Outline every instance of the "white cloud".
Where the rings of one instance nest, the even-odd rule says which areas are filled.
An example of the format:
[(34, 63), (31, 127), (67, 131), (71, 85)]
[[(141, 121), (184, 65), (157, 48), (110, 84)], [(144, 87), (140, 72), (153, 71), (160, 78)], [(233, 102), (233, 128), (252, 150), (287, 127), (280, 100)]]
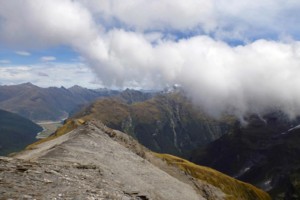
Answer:
[(223, 42), (216, 41), (206, 36), (198, 36), (191, 38), (178, 41), (162, 41), (154, 46), (141, 34), (115, 30), (109, 33), (106, 41), (109, 48), (109, 54), (105, 59), (99, 57), (98, 62), (91, 63), (100, 78), (106, 83), (110, 84), (125, 85), (135, 81), (145, 86), (152, 87), (167, 86), (165, 85), (178, 83), (183, 86), (190, 96), (209, 113), (217, 115), (223, 112), (232, 112), (239, 116), (251, 111), (264, 112), (272, 108), (280, 108), (291, 116), (296, 114), (300, 114), (300, 96), (298, 92), (300, 81), (300, 42), (284, 43), (264, 40), (260, 40), (243, 46), (232, 47)]
[(215, 2), (215, 13), (217, 20), (218, 27), (215, 33), (222, 38), (229, 39), (233, 38), (242, 39), (246, 39), (268, 37), (277, 37), (282, 34), (290, 34), (294, 36), (297, 35), (299, 36), (300, 30), (299, 26), (295, 23), (300, 15), (298, 11), (300, 8), (300, 2), (292, 0), (288, 1), (280, 0), (275, 1), (271, 0), (246, 0), (242, 1), (234, 0), (219, 0)]
[(191, 29), (201, 26), (207, 31), (211, 30), (215, 25), (213, 9), (213, 1), (209, 0), (187, 0), (183, 1), (179, 0), (154, 0), (150, 1), (144, 0), (132, 0), (128, 1), (116, 0), (107, 1), (87, 0), (82, 0), (82, 2), (95, 12), (103, 15), (109, 20), (115, 18), (131, 27), (134, 27), (141, 30), (157, 29), (161, 30), (168, 29), (174, 29), (178, 30)]
[(4, 84), (15, 84), (19, 82), (17, 81), (25, 82), (29, 82), (24, 80), (29, 80), (29, 78), (31, 78), (28, 73), (29, 67), (23, 66), (17, 66), (19, 67), (13, 66), (9, 66), (11, 67), (1, 67), (0, 70), (0, 75), (1, 83)]
[(17, 55), (24, 56), (29, 56), (32, 54), (30, 52), (24, 51), (17, 51), (15, 52)]
[(80, 38), (85, 42), (96, 35), (95, 25), (88, 11), (75, 1), (65, 0), (51, 0), (39, 1), (37, 2), (33, 0), (12, 0), (8, 1), (0, 1), (0, 17), (1, 21), (0, 32), (0, 41), (4, 44), (18, 46), (32, 47), (36, 48), (41, 47), (45, 47), (64, 44), (76, 43), (78, 38)]
[[(245, 39), (258, 38), (267, 36), (271, 37), (289, 34), (294, 35), (300, 33), (300, 28), (296, 23), (299, 17), (300, 2), (296, 1), (250, 0), (241, 1), (235, 0), (188, 0), (184, 1), (176, 0), (154, 0), (150, 1), (142, 0), (131, 0), (127, 1), (117, 0), (100, 1), (96, 0), (55, 0), (51, 1), (47, 0), (37, 3), (31, 0), (23, 1), (25, 0), (0, 1), (0, 17), (4, 20), (1, 20), (0, 35), (1, 42), (9, 43), (17, 45), (24, 44), (31, 46), (58, 45), (56, 44), (75, 43), (79, 37), (88, 43), (92, 37), (96, 38), (100, 32), (104, 31), (103, 25), (109, 29), (114, 27), (117, 21), (118, 27), (139, 31), (145, 30), (159, 32), (166, 34), (170, 31), (174, 32), (178, 31), (184, 34), (187, 32), (201, 33), (202, 31), (215, 35), (219, 38), (234, 39)], [(47, 35), (46, 40), (43, 35)]]
[[(0, 1), (0, 42), (10, 46), (17, 45), (19, 49), (46, 47), (57, 45), (65, 45), (69, 46), (79, 53), (104, 84), (110, 86), (127, 86), (132, 84), (144, 87), (161, 87), (178, 83), (182, 85), (192, 99), (212, 114), (229, 111), (239, 116), (251, 111), (263, 112), (272, 107), (280, 108), (291, 115), (300, 114), (300, 96), (297, 92), (300, 88), (300, 43), (291, 39), (286, 43), (279, 41), (258, 40), (251, 43), (251, 38), (271, 37), (284, 35), (286, 38), (300, 31), (296, 23), (299, 16), (300, 3), (294, 1), (248, 0), (244, 1), (230, 0), (189, 0), (185, 1), (173, 0), (150, 1), (140, 0), (120, 1), (122, 0), (96, 1), (46, 0), (42, 1), (24, 0)], [(59, 84), (78, 81), (78, 72), (76, 77), (69, 71), (63, 66), (54, 68), (49, 65), (43, 67), (46, 71), (40, 71), (48, 75), (51, 82)], [(197, 35), (176, 41), (172, 36), (178, 31), (183, 34), (208, 32), (215, 35), (218, 39), (203, 35)], [(250, 39), (246, 45), (232, 47), (219, 39)], [(19, 77), (18, 79), (33, 78), (32, 70), (26, 78), (26, 70), (21, 73), (10, 73), (10, 78)], [(37, 82), (45, 83), (45, 76), (38, 76)], [(54, 61), (55, 57), (43, 59), (47, 61)], [(87, 81), (91, 79), (82, 75), (82, 80)]]
[(95, 77), (89, 68), (82, 64), (76, 64), (54, 63), (49, 64), (41, 64), (29, 66), (14, 66), (0, 67), (0, 76), (1, 84), (8, 85), (18, 84), (26, 82), (31, 82), (36, 85), (43, 87), (55, 86), (59, 87), (61, 86), (70, 87), (77, 84), (89, 88), (100, 88), (101, 85), (95, 83)]
[(52, 56), (44, 56), (40, 58), (41, 61), (46, 62), (55, 61), (56, 59), (56, 57)]
[(187, 31), (196, 32), (202, 31), (216, 34), (216, 37), (230, 39), (245, 39), (277, 35), (289, 33), (289, 34), (300, 33), (299, 25), (295, 24), (300, 16), (299, 10), (300, 8), (300, 2), (293, 0), (288, 1), (280, 0), (246, 0), (242, 1), (236, 0), (189, 0), (185, 1), (175, 0), (154, 0), (150, 1), (142, 0), (132, 0), (128, 1), (116, 0), (105, 1), (91, 0), (78, 0), (90, 10), (97, 19), (101, 18), (101, 22), (111, 25), (115, 23), (115, 19), (119, 21), (129, 28), (137, 30), (157, 30), (162, 31), (171, 30), (180, 31), (184, 33)]

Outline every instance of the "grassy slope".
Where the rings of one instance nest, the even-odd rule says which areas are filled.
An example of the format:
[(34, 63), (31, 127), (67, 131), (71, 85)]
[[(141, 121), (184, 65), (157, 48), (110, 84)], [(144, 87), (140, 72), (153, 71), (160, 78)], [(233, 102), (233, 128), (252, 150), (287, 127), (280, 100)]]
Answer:
[(267, 193), (251, 185), (237, 180), (210, 168), (202, 166), (197, 165), (188, 161), (171, 155), (165, 154), (160, 154), (154, 153), (154, 155), (164, 160), (168, 163), (178, 167), (185, 172), (192, 176), (196, 178), (204, 181), (219, 188), (226, 194), (227, 194), (226, 199), (231, 200), (237, 200), (235, 199), (244, 200), (270, 200), (271, 198)]

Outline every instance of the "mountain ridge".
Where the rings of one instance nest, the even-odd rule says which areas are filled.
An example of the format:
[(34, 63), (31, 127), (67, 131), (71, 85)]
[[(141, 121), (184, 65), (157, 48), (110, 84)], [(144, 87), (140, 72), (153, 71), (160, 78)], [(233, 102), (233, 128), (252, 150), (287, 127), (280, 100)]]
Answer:
[(0, 86), (0, 109), (6, 110), (20, 115), (34, 121), (57, 121), (66, 119), (70, 115), (81, 109), (83, 106), (88, 104), (99, 98), (110, 96), (118, 96), (125, 101), (136, 102), (134, 101), (144, 100), (153, 96), (149, 93), (143, 93), (138, 91), (130, 90), (121, 91), (105, 89), (89, 89), (76, 85), (70, 88), (60, 87), (51, 87), (45, 88), (39, 87), (29, 82), (17, 85), (8, 85)]
[[(260, 199), (270, 199), (268, 195), (262, 191), (255, 188), (247, 187), (238, 189), (240, 193), (232, 193), (224, 192), (225, 185), (219, 188), (212, 185), (207, 181), (195, 178), (186, 173), (179, 168), (169, 164), (158, 156), (141, 145), (131, 137), (124, 133), (109, 128), (100, 122), (95, 120), (85, 122), (71, 131), (67, 131), (62, 135), (51, 140), (38, 144), (33, 148), (22, 152), (14, 156), (12, 162), (19, 162), (14, 160), (16, 158), (36, 163), (37, 167), (30, 163), (17, 165), (16, 170), (22, 172), (14, 173), (22, 175), (23, 171), (27, 172), (27, 180), (35, 180), (37, 177), (42, 180), (38, 186), (38, 190), (35, 190), (28, 194), (34, 198), (39, 195), (49, 195), (49, 197), (56, 197), (71, 198), (77, 195), (81, 198), (94, 197), (92, 198), (122, 199), (126, 197), (130, 199), (205, 199), (217, 200), (220, 199), (250, 199), (248, 192), (252, 191), (255, 196)], [(3, 193), (12, 197), (18, 196), (13, 188), (7, 189)], [(54, 180), (59, 180), (64, 185), (72, 185), (72, 187), (63, 187)], [(74, 181), (78, 181), (80, 177), (86, 177), (78, 182), (74, 186)], [(0, 177), (4, 172), (8, 178), (8, 172), (4, 171), (0, 172)], [(35, 181), (28, 185), (37, 185)], [(40, 173), (32, 173), (38, 170)], [(81, 191), (93, 191), (87, 193)], [(53, 167), (56, 171), (50, 170)], [(203, 175), (208, 178), (210, 175)], [(21, 183), (17, 183), (18, 188)], [(22, 189), (27, 187), (22, 185)], [(46, 192), (42, 194), (38, 191)], [(46, 184), (48, 189), (45, 191)], [(49, 165), (53, 166), (49, 169)], [(69, 169), (67, 173), (65, 169)]]

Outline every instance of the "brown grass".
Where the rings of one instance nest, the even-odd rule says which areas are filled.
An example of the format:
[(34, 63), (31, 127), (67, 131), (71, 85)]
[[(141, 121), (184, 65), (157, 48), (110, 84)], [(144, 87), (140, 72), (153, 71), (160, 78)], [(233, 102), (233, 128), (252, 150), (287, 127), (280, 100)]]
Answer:
[(129, 106), (117, 99), (109, 98), (105, 99), (103, 99), (95, 102), (90, 109), (90, 113), (89, 113), (82, 118), (86, 120), (95, 119), (102, 121), (105, 124), (115, 127), (121, 124), (123, 120), (129, 116), (129, 108), (127, 107)]
[(226, 195), (227, 193), (226, 199), (231, 200), (237, 200), (235, 199), (244, 200), (254, 199), (257, 200), (271, 200), (271, 197), (265, 192), (257, 188), (252, 185), (239, 181), (233, 178), (207, 167), (197, 165), (188, 161), (171, 155), (154, 153), (154, 155), (164, 160), (168, 163), (179, 168), (193, 177), (206, 182), (214, 186), (220, 188)]

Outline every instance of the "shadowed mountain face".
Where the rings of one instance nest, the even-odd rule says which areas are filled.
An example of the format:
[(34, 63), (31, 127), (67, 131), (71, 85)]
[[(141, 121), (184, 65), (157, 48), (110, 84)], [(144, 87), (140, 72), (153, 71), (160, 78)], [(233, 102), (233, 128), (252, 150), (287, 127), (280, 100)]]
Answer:
[(13, 152), (19, 151), (23, 149), (28, 145), (36, 141), (36, 136), (38, 132), (42, 131), (42, 128), (36, 124), (31, 121), (16, 114), (11, 113), (3, 110), (0, 110), (0, 155), (6, 155)]
[(141, 145), (131, 137), (119, 131), (111, 129), (96, 120), (85, 122), (81, 119), (67, 122), (59, 131), (65, 130), (62, 135), (36, 143), (26, 150), (14, 156), (19, 159), (11, 158), (0, 158), (0, 178), (1, 182), (0, 193), (3, 198), (26, 199), (75, 199), (120, 199), (145, 200), (149, 199), (156, 200), (226, 200), (248, 200), (253, 199), (270, 200), (269, 195), (251, 185), (241, 182), (209, 168), (199, 166), (174, 156), (153, 153)]
[(100, 97), (114, 95), (120, 93), (116, 91), (106, 90), (92, 90), (80, 87), (81, 86), (74, 86), (68, 89), (63, 87), (59, 88), (55, 87), (45, 88), (41, 88), (30, 83), (23, 84), (10, 86), (0, 86), (0, 108), (12, 112), (17, 113), (22, 116), (30, 119), (35, 121), (52, 120), (61, 120), (68, 117), (69, 113), (80, 105), (89, 103), (94, 100)]
[(113, 98), (108, 98), (97, 101), (90, 106), (81, 111), (76, 117), (93, 118), (101, 120), (106, 125), (115, 129), (123, 131), (134, 137), (142, 144), (154, 151), (179, 155), (183, 157), (187, 157), (191, 151), (212, 141), (229, 132), (233, 120), (228, 118), (218, 121), (208, 117), (205, 115), (180, 93), (174, 93), (162, 94), (158, 95), (153, 98), (146, 101), (133, 103), (129, 104), (119, 99)]
[(293, 121), (288, 120), (282, 113), (273, 113), (263, 117), (263, 119), (256, 116), (251, 116), (248, 120), (249, 124), (245, 127), (241, 127), (237, 123), (231, 134), (225, 135), (210, 144), (205, 148), (201, 148), (192, 154), (191, 160), (199, 164), (209, 166), (220, 171), (244, 181), (251, 183), (271, 193), (274, 199), (300, 199), (300, 193), (300, 131), (299, 126), (300, 122), (299, 118)]

